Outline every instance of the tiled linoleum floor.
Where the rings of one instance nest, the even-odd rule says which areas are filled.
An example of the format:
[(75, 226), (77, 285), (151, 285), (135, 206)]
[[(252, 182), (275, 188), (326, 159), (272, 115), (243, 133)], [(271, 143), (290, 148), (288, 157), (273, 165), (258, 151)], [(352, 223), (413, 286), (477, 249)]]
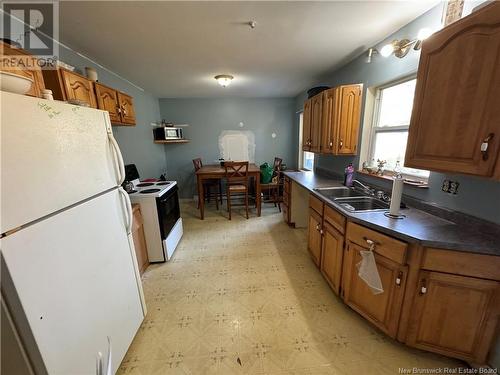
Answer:
[(170, 263), (150, 266), (143, 277), (148, 313), (119, 370), (119, 374), (344, 374), (398, 374), (399, 367), (458, 367), (463, 363), (406, 347), (380, 333), (334, 295), (310, 259), (306, 249), (306, 230), (290, 229), (282, 222), (282, 217), (271, 204), (263, 209), (262, 217), (258, 218), (253, 213), (248, 221), (243, 216), (243, 211), (234, 210), (232, 222), (225, 218), (226, 212), (209, 208), (204, 221), (199, 220), (195, 204), (182, 202), (185, 235)]

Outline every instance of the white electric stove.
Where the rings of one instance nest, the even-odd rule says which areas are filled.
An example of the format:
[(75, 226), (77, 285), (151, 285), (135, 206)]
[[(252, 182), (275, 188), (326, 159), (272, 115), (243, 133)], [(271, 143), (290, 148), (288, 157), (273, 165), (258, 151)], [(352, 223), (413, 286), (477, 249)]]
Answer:
[(180, 212), (178, 194), (178, 187), (176, 181), (140, 182), (138, 178), (131, 181), (135, 187), (129, 194), (131, 202), (139, 204), (144, 222), (144, 229), (149, 261), (152, 263), (168, 261), (172, 256), (183, 234), (182, 218), (180, 216)]

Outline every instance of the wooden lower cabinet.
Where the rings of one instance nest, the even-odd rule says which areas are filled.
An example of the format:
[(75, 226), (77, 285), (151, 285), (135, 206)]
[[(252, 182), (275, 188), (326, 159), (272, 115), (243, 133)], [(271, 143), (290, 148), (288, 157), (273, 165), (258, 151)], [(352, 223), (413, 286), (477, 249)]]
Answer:
[[(488, 356), (500, 329), (500, 256), (496, 256), (434, 248), (426, 248), (416, 244), (411, 245), (377, 231), (349, 221), (339, 212), (325, 204), (314, 195), (309, 195), (308, 250), (313, 260), (332, 289), (350, 307), (389, 336), (413, 347), (482, 365), (488, 363)], [(376, 264), (383, 288), (383, 293), (375, 294), (358, 274), (358, 264), (363, 260), (360, 252), (369, 250), (371, 244)]]
[(323, 230), (323, 235), (321, 257), (321, 272), (330, 286), (338, 296), (340, 292), (340, 288), (342, 268), (344, 245), (344, 236), (328, 223), (324, 221)]
[(343, 290), (342, 295), (344, 302), (388, 335), (395, 338), (397, 333), (405, 288), (405, 283), (407, 272), (407, 267), (397, 263), (376, 253), (374, 254), (378, 271), (383, 287), (383, 292), (379, 294), (374, 294), (364, 281), (358, 275), (358, 269), (357, 264), (361, 262), (362, 258), (360, 252), (367, 249), (348, 241), (344, 258), (342, 285)]
[(308, 249), (314, 262), (316, 266), (320, 267), (321, 261), (322, 233), (322, 218), (317, 212), (310, 208), (309, 218), (308, 231)]
[(132, 234), (138, 265), (139, 270), (141, 275), (149, 265), (149, 261), (148, 256), (144, 230), (142, 214), (141, 213), (140, 206), (134, 203), (133, 208), (133, 217)]
[(499, 282), (429, 271), (420, 271), (418, 293), (415, 297), (406, 344), (422, 349), (465, 360), (476, 363), (485, 363), (495, 332), (499, 318)]

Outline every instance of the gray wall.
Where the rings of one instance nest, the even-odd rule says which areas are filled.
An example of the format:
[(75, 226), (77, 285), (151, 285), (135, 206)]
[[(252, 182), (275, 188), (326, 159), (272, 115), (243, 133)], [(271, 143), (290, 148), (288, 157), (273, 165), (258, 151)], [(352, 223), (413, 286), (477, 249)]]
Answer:
[(164, 151), (162, 146), (153, 143), (152, 128), (149, 123), (160, 120), (160, 115), (158, 99), (132, 85), (123, 79), (96, 65), (72, 51), (60, 46), (60, 56), (61, 60), (71, 65), (75, 66), (77, 71), (83, 73), (86, 66), (94, 67), (98, 73), (99, 81), (104, 84), (124, 92), (132, 96), (134, 100), (134, 105), (136, 113), (136, 126), (132, 127), (127, 127), (113, 126), (113, 132), (121, 149), (126, 164), (131, 163), (135, 163), (142, 178), (153, 177), (159, 177), (161, 173), (164, 173), (166, 166), (166, 160)]
[[(500, 224), (500, 183), (488, 179), (458, 175), (448, 175), (430, 172), (429, 189), (422, 189), (406, 186), (404, 193), (455, 210), (467, 213)], [(365, 97), (367, 88), (378, 86), (415, 73), (418, 67), (419, 52), (412, 50), (405, 58), (400, 59), (393, 56), (386, 58), (375, 56), (370, 64), (365, 63), (365, 58), (364, 54), (336, 71), (327, 74), (317, 83), (322, 83), (332, 86), (351, 83), (363, 83)], [(427, 27), (437, 29), (440, 24), (441, 18), (442, 5), (439, 5), (387, 38), (376, 46), (379, 50), (385, 44), (395, 39), (416, 36), (420, 28)], [(315, 159), (316, 165), (333, 171), (341, 174), (349, 162), (358, 167), (359, 157), (317, 155)], [(450, 195), (441, 191), (441, 185), (444, 178), (460, 181), (459, 195)], [(374, 183), (390, 189), (391, 183), (368, 177), (363, 177), (369, 183)], [(301, 110), (307, 94), (303, 93), (296, 98), (296, 110)], [(364, 116), (364, 102), (361, 115)]]
[[(191, 99), (160, 99), (160, 107), (161, 117), (168, 121), (180, 124), (189, 123), (190, 127), (184, 128), (184, 136), (192, 141), (187, 144), (172, 144), (163, 146), (167, 157), (167, 169), (169, 178), (177, 180), (180, 186), (181, 196), (185, 198), (192, 197), (195, 193), (195, 182), (192, 159), (200, 156), (205, 164), (212, 163), (219, 158), (218, 137), (223, 130), (235, 130), (252, 131), (255, 135), (256, 148), (255, 153), (255, 160), (258, 165), (266, 161), (272, 163), (275, 156), (280, 156), (289, 167), (296, 167), (297, 148), (295, 144), (298, 132), (293, 121), (295, 102), (293, 98), (193, 98)], [(277, 134), (276, 138), (270, 137), (273, 132)], [(244, 123), (244, 127), (239, 126), (240, 121)]]

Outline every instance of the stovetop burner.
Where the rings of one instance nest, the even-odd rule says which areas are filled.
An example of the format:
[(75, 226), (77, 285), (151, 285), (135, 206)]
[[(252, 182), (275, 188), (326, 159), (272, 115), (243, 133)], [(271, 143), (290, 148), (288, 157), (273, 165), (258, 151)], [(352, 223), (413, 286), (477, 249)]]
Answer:
[(142, 194), (155, 193), (160, 191), (162, 189), (158, 189), (152, 188), (153, 189), (149, 189), (141, 190), (140, 193)]
[(170, 182), (159, 182), (155, 184), (158, 186), (162, 186), (170, 184)]
[(140, 183), (135, 186), (140, 187), (144, 187), (151, 186), (154, 184), (150, 182), (145, 182), (147, 183)]
[(137, 190), (131, 190), (126, 192), (129, 194), (132, 194), (137, 192)]

